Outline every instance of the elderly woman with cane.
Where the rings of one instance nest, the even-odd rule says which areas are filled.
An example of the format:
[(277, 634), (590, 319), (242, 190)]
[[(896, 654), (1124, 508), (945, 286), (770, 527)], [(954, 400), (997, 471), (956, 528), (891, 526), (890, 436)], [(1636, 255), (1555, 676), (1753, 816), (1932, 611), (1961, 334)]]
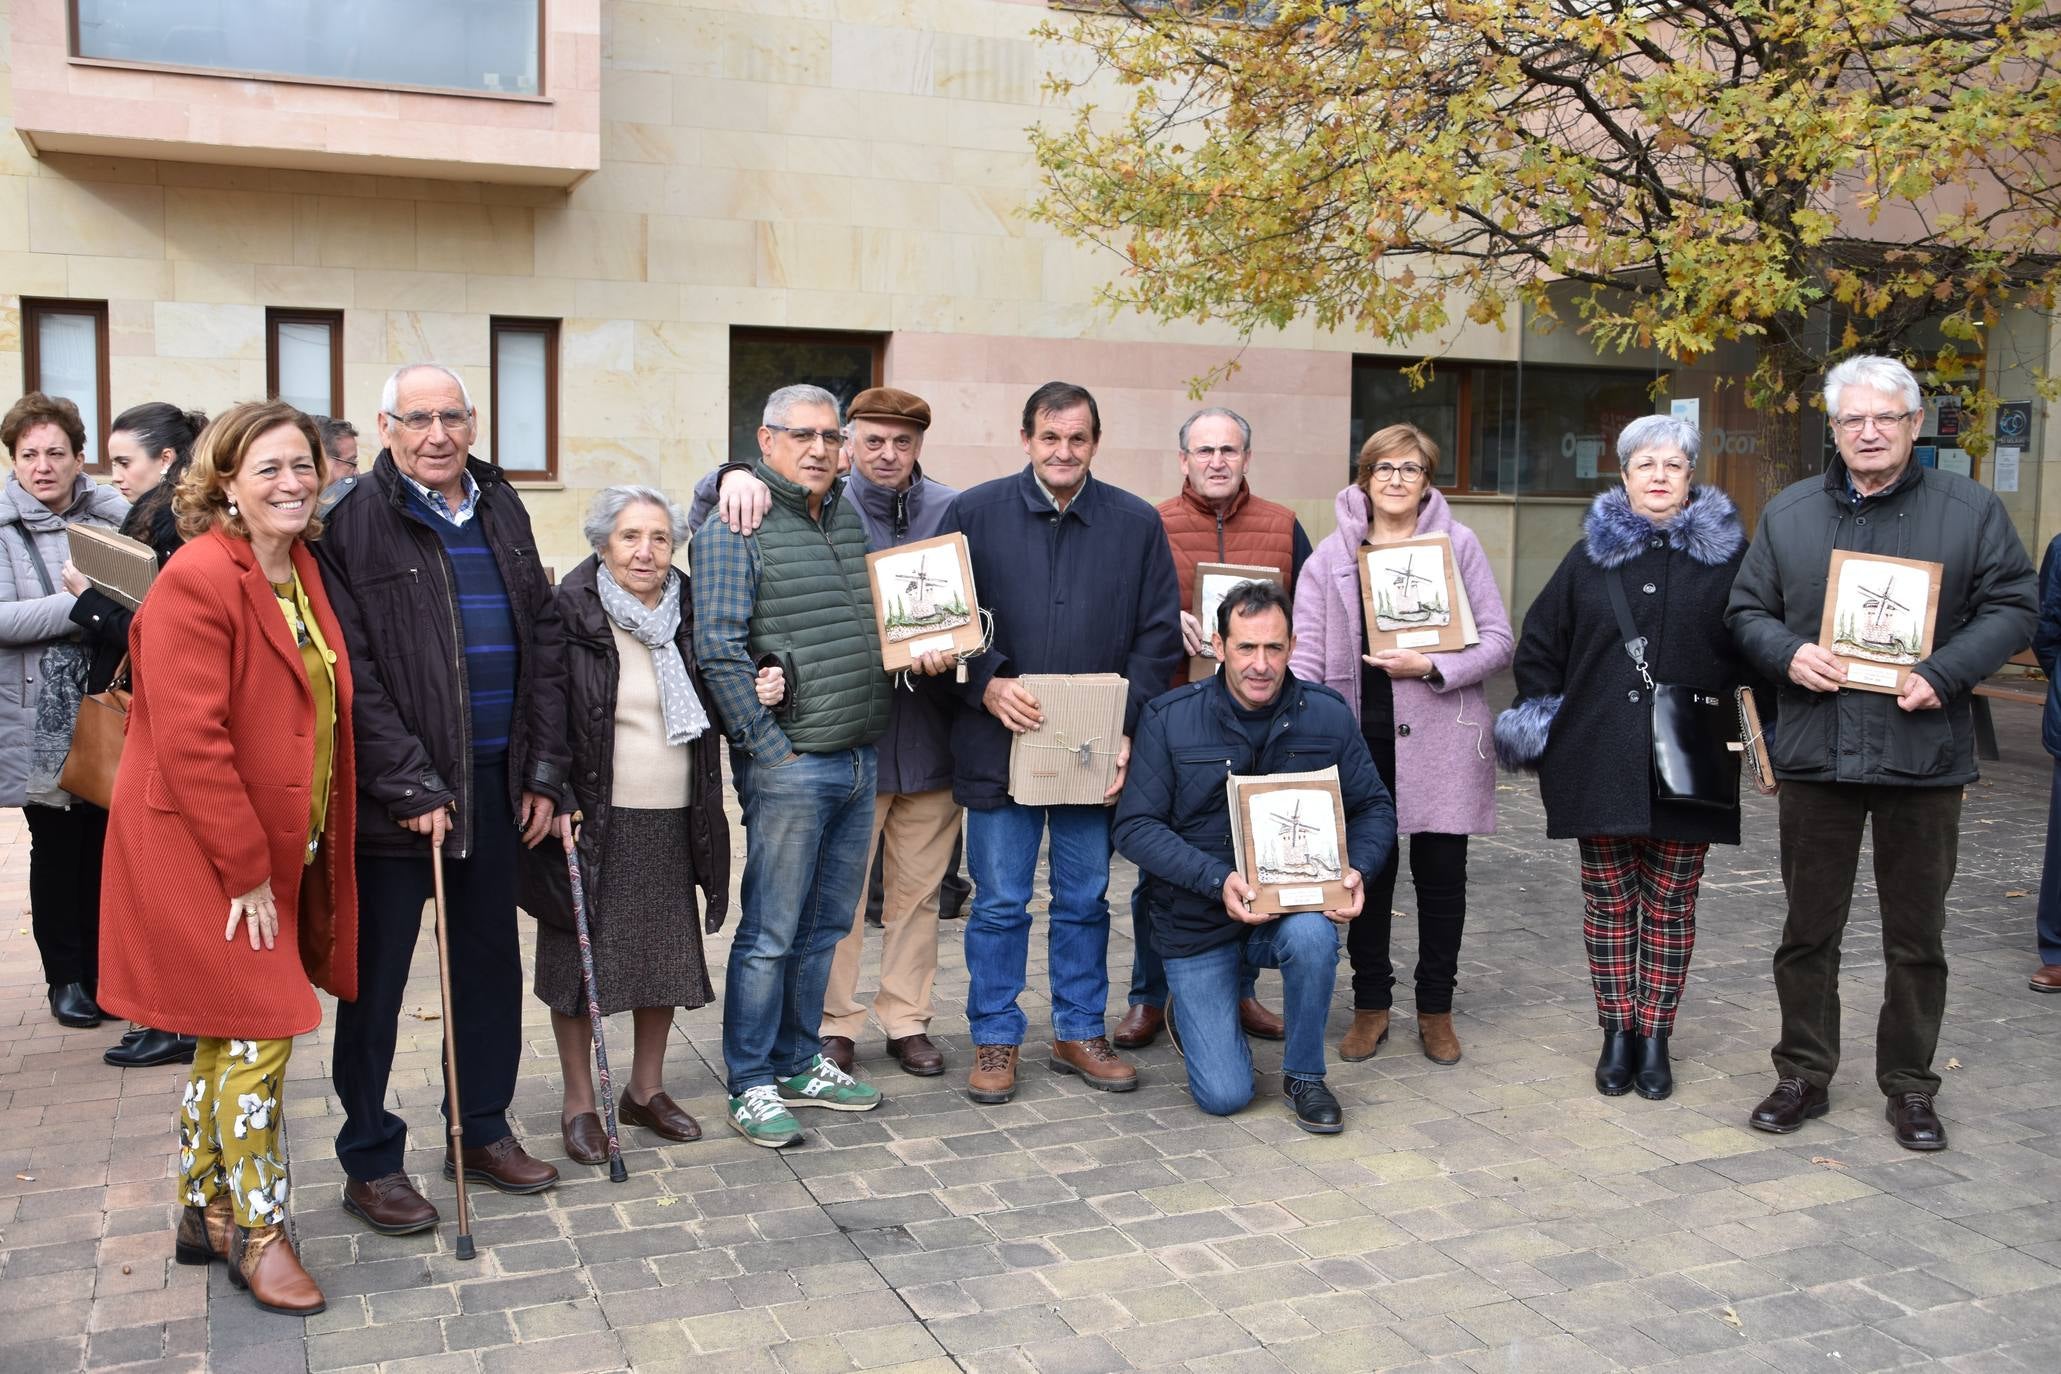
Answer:
[(1734, 506), (1722, 490), (1692, 483), (1699, 442), (1696, 427), (1673, 416), (1651, 415), (1628, 423), (1615, 442), (1623, 483), (1596, 497), (1584, 522), (1584, 539), (1570, 550), (1526, 614), (1515, 655), (1516, 703), (1495, 722), (1496, 750), (1505, 767), (1537, 769), (1549, 837), (1577, 839), (1585, 908), (1584, 935), (1603, 1042), (1594, 1077), (1600, 1094), (1666, 1099), (1673, 1086), (1668, 1044), (1693, 950), (1700, 879), (1709, 844), (1740, 842), (1736, 761), (1709, 795), (1695, 796), (1656, 780), (1656, 741), (1673, 744), (1672, 716), (1656, 718), (1656, 706), (1684, 691), (1730, 704), (1735, 688), (1750, 680), (1722, 618), (1747, 540)]
[(278, 1130), (292, 1038), (320, 1025), (315, 985), (349, 1001), (357, 992), (352, 685), (342, 634), (306, 541), (317, 533), (320, 437), (304, 415), (280, 401), (235, 405), (204, 430), (174, 499), (187, 544), (159, 575), (132, 625), (133, 702), (114, 794), (105, 867), (101, 995), (106, 1008), (143, 1024), (199, 1037), (177, 1118), (182, 1172), (175, 1258), (190, 1265), (227, 1259), (231, 1282), (268, 1310), (300, 1315), (323, 1311), (324, 1296), (300, 1263), (287, 1232), (287, 1174)]
[[(730, 849), (721, 795), (720, 743), (692, 650), (692, 602), (673, 555), (686, 538), (685, 517), (663, 492), (644, 486), (613, 486), (599, 493), (582, 528), (595, 552), (563, 578), (555, 597), (565, 628), (571, 775), (581, 822), (566, 854), (542, 845), (523, 854), (523, 907), (539, 920), (535, 992), (550, 1008), (563, 1078), (562, 1128), (567, 1157), (590, 1166), (610, 1160), (614, 1113), (668, 1142), (696, 1141), (701, 1127), (663, 1089), (664, 1056), (675, 1008), (698, 1008), (713, 999), (693, 888), (702, 889), (708, 933), (720, 929), (727, 911)], [(633, 1014), (634, 1046), (630, 1076), (618, 1102), (597, 1104), (589, 1056), (600, 1050), (599, 1016), (629, 1009)], [(585, 879), (591, 977), (585, 969), (567, 858)]]

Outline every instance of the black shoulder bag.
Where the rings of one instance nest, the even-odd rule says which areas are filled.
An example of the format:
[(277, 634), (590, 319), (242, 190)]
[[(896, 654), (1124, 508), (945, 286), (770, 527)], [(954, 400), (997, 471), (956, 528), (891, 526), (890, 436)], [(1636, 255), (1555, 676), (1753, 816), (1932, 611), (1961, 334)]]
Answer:
[(1647, 638), (1637, 633), (1618, 569), (1611, 568), (1604, 574), (1625, 650), (1635, 666), (1651, 700), (1651, 790), (1655, 800), (1735, 811), (1739, 805), (1739, 770), (1732, 746), (1737, 742), (1736, 719), (1723, 695), (1677, 684), (1655, 683), (1646, 661)]

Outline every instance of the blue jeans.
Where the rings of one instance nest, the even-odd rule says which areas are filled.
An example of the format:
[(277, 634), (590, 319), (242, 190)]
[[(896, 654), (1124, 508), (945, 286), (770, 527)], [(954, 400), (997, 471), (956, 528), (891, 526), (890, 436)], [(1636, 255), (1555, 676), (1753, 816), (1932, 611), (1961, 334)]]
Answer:
[(1282, 971), (1286, 1040), (1282, 1071), (1287, 1078), (1321, 1080), (1325, 1074), (1324, 1032), (1335, 983), (1340, 941), (1337, 927), (1319, 912), (1291, 913), (1250, 930), (1242, 942), (1230, 942), (1192, 956), (1166, 959), (1165, 967), (1192, 1096), (1201, 1111), (1225, 1116), (1247, 1105), (1254, 1091), (1250, 1050), (1239, 1023), (1235, 993), (1242, 964)]
[[(1134, 960), (1128, 1002), (1132, 1006), (1142, 1005), (1164, 1008), (1167, 998), (1167, 981), (1164, 963), (1152, 940), (1150, 925), (1144, 911), (1143, 896), (1145, 877), (1141, 872), (1132, 892), (1131, 915), (1134, 940)], [(1241, 1000), (1256, 996), (1257, 969), (1246, 963), (1241, 969), (1239, 995)]]
[(975, 894), (964, 934), (970, 982), (966, 1011), (975, 1044), (1022, 1045), (1029, 1023), (1017, 1003), (1026, 986), (1031, 917), (1028, 911), (1043, 835), (1050, 834), (1048, 956), (1054, 1038), (1083, 1041), (1104, 1035), (1108, 988), (1107, 955), (1109, 912), (1106, 897), (1111, 846), (1109, 809), (1098, 805), (1027, 807), (1010, 802), (996, 808), (967, 812), (966, 856)]
[(2052, 777), (2044, 869), (2037, 908), (2037, 943), (2042, 964), (2061, 964), (2061, 759), (2056, 759)]
[(866, 878), (876, 781), (876, 751), (867, 745), (853, 750), (801, 755), (781, 766), (768, 766), (733, 754), (733, 770), (747, 834), (747, 854), (741, 888), (741, 914), (728, 962), (723, 1021), (723, 1050), (730, 1094), (800, 1073), (819, 1054), (822, 1005), (834, 949), (849, 929)]

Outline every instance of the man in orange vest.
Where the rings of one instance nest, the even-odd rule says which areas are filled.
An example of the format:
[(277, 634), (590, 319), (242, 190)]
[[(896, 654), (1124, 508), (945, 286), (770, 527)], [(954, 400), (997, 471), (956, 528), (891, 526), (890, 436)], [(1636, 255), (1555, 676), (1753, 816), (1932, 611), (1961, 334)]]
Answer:
[[(1180, 621), (1187, 655), (1205, 654), (1211, 636), (1192, 613), (1197, 566), (1205, 562), (1268, 566), (1281, 569), (1291, 596), (1296, 576), (1313, 547), (1292, 510), (1254, 496), (1245, 478), (1251, 458), (1251, 426), (1240, 414), (1224, 408), (1207, 408), (1194, 413), (1178, 431), (1183, 484), (1178, 494), (1158, 506), (1175, 565), (1181, 597)], [(1112, 1038), (1119, 1048), (1133, 1049), (1151, 1045), (1165, 1024), (1166, 974), (1141, 908), (1142, 882), (1133, 894), (1134, 963), (1127, 1011)], [(1240, 1022), (1246, 1034), (1279, 1041), (1284, 1035), (1283, 1019), (1259, 1002), (1254, 989), (1255, 970), (1246, 967), (1240, 982)], [(1176, 668), (1172, 683), (1177, 688), (1188, 680), (1186, 661)]]

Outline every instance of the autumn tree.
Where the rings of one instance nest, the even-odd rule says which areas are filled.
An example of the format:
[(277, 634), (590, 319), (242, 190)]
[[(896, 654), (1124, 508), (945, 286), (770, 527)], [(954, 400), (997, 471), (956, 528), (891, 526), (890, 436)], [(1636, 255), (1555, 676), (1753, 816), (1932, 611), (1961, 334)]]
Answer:
[[(1899, 354), (1952, 382), (1961, 344), (1979, 344), (2007, 305), (2051, 309), (2061, 277), (2056, 131), (2061, 131), (2061, 18), (2043, 0), (1165, 0), (1111, 0), (1044, 31), (1063, 43), (1047, 83), (1068, 112), (1031, 136), (1046, 183), (1032, 213), (1070, 236), (1110, 246), (1127, 260), (1109, 299), (1163, 318), (1224, 319), (1249, 335), (1305, 316), (1420, 349), (1453, 315), (1502, 323), (1517, 304), (1586, 332), (1601, 352), (1650, 347), (1681, 363), (1741, 339), (1757, 349), (1747, 400), (1766, 416), (1793, 416), (1828, 357), (1860, 350)], [(1772, 486), (1797, 474), (1797, 424), (1767, 424), (1763, 481)], [(1970, 377), (1960, 384), (1978, 421), (1994, 400)], [(1949, 341), (1927, 357), (1913, 341)]]

